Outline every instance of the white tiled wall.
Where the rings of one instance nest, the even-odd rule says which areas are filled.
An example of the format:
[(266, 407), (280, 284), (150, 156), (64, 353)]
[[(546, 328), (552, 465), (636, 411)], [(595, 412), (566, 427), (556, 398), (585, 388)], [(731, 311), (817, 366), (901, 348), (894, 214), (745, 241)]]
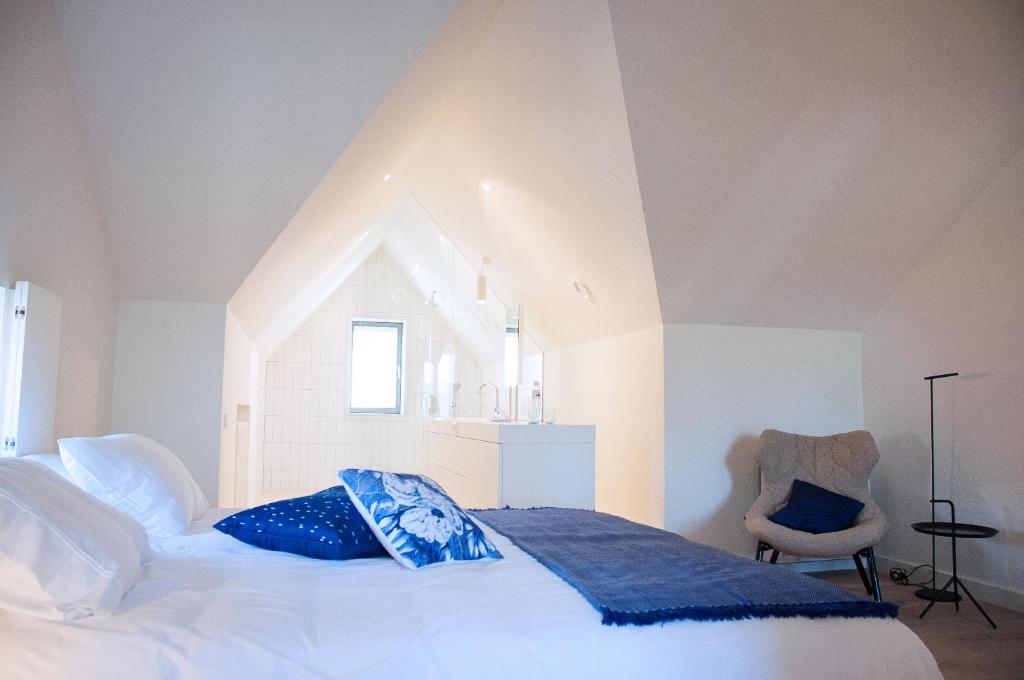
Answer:
[[(420, 472), (424, 466), (423, 366), (429, 354), (435, 363), (451, 342), (450, 325), (430, 307), (402, 270), (379, 249), (266, 361), (261, 500), (306, 494), (337, 484), (336, 470), (351, 467)], [(405, 321), (405, 395), (402, 415), (351, 415), (347, 413), (348, 347), (352, 318), (373, 318)], [(455, 345), (457, 379), (464, 385), (459, 415), (476, 415), (476, 387), (480, 381), (480, 369), (472, 355), (460, 344)]]

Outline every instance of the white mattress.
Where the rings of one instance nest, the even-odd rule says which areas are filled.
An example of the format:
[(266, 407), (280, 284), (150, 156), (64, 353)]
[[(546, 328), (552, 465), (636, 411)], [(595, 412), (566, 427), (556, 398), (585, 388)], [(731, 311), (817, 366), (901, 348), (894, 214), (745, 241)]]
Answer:
[(188, 533), (164, 544), (116, 615), (65, 624), (35, 620), (0, 612), (0, 678), (311, 678), (610, 678), (835, 678), (929, 680), (941, 677), (931, 654), (913, 633), (897, 621), (870, 619), (768, 619), (727, 622), (679, 622), (647, 627), (602, 627), (598, 613), (572, 588), (498, 534), (487, 532), (506, 558), (500, 561), (438, 566), (413, 573), (388, 558), (343, 562), (326, 562), (252, 548), (209, 528), (230, 511), (210, 510)]

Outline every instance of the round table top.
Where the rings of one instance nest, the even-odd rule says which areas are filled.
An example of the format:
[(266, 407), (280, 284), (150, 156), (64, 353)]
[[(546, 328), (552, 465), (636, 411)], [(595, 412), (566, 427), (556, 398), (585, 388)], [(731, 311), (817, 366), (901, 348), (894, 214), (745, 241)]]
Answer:
[[(994, 536), (999, 533), (997, 529), (985, 526), (957, 522), (956, 525), (955, 538), (986, 538)], [(918, 522), (911, 525), (914, 530), (926, 534), (947, 537), (954, 537), (953, 524), (949, 522)]]

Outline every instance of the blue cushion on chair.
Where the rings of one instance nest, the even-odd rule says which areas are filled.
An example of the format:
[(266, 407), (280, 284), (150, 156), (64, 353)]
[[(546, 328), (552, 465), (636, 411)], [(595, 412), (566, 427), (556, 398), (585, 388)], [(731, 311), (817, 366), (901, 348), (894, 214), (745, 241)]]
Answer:
[(386, 556), (386, 552), (353, 504), (344, 486), (335, 486), (312, 495), (274, 502), (239, 512), (215, 524), (215, 528), (243, 542), (265, 549), (287, 552), (320, 559), (341, 560)]
[(814, 534), (829, 533), (843, 530), (851, 527), (864, 506), (862, 502), (856, 500), (801, 480), (794, 479), (789, 499), (785, 506), (767, 518), (771, 521), (789, 528)]

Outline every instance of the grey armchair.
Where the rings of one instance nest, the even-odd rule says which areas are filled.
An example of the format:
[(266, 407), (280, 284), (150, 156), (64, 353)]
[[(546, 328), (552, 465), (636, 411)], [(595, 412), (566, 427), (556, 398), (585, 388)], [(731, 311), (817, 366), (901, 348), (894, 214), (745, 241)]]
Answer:
[[(865, 588), (876, 601), (881, 601), (880, 583), (873, 548), (880, 542), (889, 527), (886, 518), (871, 496), (868, 487), (869, 475), (880, 459), (872, 434), (866, 431), (857, 431), (821, 437), (794, 434), (768, 429), (761, 434), (758, 459), (762, 473), (762, 490), (746, 517), (745, 527), (759, 541), (755, 558), (761, 562), (766, 551), (772, 550), (770, 561), (775, 563), (780, 553), (811, 557), (852, 557)], [(800, 479), (861, 501), (865, 506), (852, 527), (838, 532), (815, 534), (794, 530), (772, 522), (767, 518), (787, 502), (793, 479)], [(867, 562), (866, 568), (861, 560), (862, 556)]]

